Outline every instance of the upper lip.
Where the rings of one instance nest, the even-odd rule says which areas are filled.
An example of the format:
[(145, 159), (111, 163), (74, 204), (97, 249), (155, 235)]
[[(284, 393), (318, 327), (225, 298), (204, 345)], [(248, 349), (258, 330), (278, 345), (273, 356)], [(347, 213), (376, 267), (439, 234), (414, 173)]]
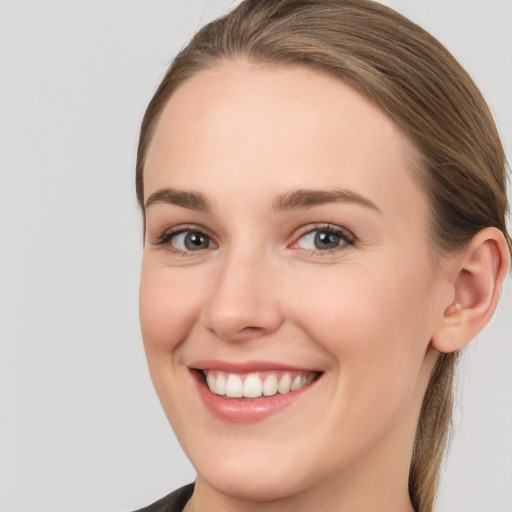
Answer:
[(201, 370), (216, 370), (228, 373), (236, 373), (241, 374), (262, 371), (276, 370), (287, 371), (301, 371), (318, 372), (318, 370), (299, 366), (295, 366), (271, 361), (257, 361), (259, 360), (240, 362), (234, 362), (218, 360), (199, 360), (187, 365), (190, 369)]

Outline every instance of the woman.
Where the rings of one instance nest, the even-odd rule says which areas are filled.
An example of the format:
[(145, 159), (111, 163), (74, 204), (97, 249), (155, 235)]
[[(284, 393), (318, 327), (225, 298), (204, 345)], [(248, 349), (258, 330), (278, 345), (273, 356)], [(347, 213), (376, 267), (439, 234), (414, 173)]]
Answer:
[(176, 58), (149, 105), (142, 124), (137, 165), (137, 195), (144, 214), (145, 242), (140, 301), (141, 325), (151, 376), (167, 416), (198, 474), (196, 482), (144, 510), (432, 511), (451, 414), (453, 375), (458, 352), (474, 338), (492, 317), (510, 261), (510, 240), (506, 228), (505, 156), (491, 116), (476, 86), (448, 52), (426, 32), (388, 8), (366, 0), (265, 0), (244, 2), (225, 17), (205, 26)]

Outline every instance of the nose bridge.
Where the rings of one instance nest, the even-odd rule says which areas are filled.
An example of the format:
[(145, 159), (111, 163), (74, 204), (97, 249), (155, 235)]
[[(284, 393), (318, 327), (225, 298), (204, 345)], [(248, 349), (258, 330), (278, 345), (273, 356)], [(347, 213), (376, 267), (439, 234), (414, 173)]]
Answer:
[(229, 249), (221, 256), (217, 269), (218, 274), (213, 287), (203, 309), (202, 319), (205, 326), (221, 338), (235, 340), (255, 337), (269, 334), (279, 327), (282, 320), (277, 299), (272, 291), (272, 267), (264, 250), (258, 250), (250, 244), (239, 243)]

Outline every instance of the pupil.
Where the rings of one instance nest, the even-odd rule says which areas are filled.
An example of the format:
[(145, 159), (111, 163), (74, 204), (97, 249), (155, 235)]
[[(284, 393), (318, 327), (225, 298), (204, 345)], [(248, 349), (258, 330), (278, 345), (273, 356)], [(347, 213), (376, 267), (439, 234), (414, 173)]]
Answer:
[(334, 233), (326, 232), (319, 232), (315, 237), (315, 245), (320, 249), (328, 249), (335, 248), (339, 245), (340, 239), (339, 235)]
[(197, 249), (208, 248), (208, 241), (206, 237), (199, 233), (189, 233), (185, 239), (185, 245), (187, 248), (192, 250)]

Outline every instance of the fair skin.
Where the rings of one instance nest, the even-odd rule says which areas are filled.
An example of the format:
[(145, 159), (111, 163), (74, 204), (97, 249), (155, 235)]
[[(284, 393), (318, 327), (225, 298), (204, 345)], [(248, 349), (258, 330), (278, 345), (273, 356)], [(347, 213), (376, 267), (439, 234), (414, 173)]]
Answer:
[[(141, 327), (153, 382), (173, 428), (198, 473), (194, 495), (187, 509), (196, 511), (412, 512), (406, 483), (420, 406), (438, 351), (460, 349), (492, 314), (498, 294), (494, 282), (502, 277), (506, 265), (503, 242), (493, 230), (487, 233), (454, 258), (435, 258), (427, 234), (428, 199), (413, 177), (406, 155), (407, 138), (379, 108), (340, 80), (300, 67), (273, 67), (240, 61), (217, 64), (180, 86), (166, 105), (148, 151), (144, 176), (146, 228), (140, 295)], [(282, 377), (286, 373), (310, 378), (300, 390), (256, 398), (235, 398), (210, 392), (202, 375), (248, 378), (247, 374)], [(488, 303), (478, 321), (460, 320), (469, 308), (452, 306), (456, 300), (467, 302), (475, 285), (466, 275), (483, 275), (477, 296)], [(461, 273), (471, 263), (486, 271)], [(487, 270), (499, 259), (498, 273)]]

